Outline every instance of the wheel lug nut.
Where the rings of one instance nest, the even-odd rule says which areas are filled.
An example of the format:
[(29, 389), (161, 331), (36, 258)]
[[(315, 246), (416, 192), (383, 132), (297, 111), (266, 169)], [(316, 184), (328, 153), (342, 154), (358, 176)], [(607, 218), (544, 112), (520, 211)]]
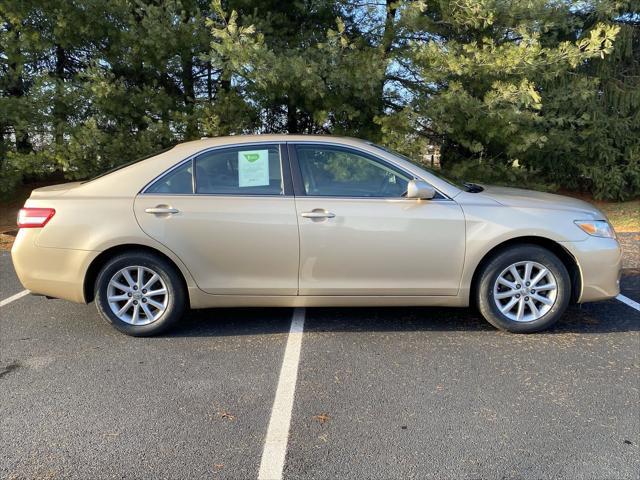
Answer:
[(138, 301), (136, 300), (134, 300), (133, 303), (134, 305), (138, 305)]
[(530, 286), (530, 282), (526, 282), (526, 286)]
[(132, 293), (129, 292), (127, 295), (129, 296), (127, 297), (132, 297)]
[(145, 290), (144, 288), (142, 291), (143, 294), (146, 294), (147, 292), (146, 288)]
[(144, 297), (142, 300), (143, 303), (146, 303), (147, 301), (146, 297), (145, 299)]
[(138, 288), (139, 287), (135, 286), (134, 285), (133, 290), (138, 290)]
[(529, 296), (525, 297), (525, 301), (529, 301), (529, 297), (527, 297)]
[(520, 294), (516, 294), (516, 298), (520, 298)]
[(531, 294), (535, 294), (535, 290), (531, 290)]
[(516, 284), (516, 288), (519, 288), (517, 289), (521, 288), (521, 285), (520, 284)]

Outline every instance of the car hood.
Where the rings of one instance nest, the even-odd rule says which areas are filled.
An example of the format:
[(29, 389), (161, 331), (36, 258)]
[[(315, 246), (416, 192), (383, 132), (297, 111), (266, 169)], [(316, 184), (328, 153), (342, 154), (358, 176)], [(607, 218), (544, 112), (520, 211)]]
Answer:
[(606, 219), (606, 216), (598, 209), (594, 206), (584, 201), (570, 197), (536, 191), (514, 188), (485, 185), (481, 186), (485, 189), (477, 194), (491, 199), (505, 206), (521, 208), (539, 208), (577, 212), (587, 216), (585, 219)]

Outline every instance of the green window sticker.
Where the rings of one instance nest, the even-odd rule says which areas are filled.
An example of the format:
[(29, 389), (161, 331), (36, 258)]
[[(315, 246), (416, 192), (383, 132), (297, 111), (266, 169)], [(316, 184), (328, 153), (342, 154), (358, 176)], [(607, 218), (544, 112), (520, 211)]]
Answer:
[(244, 153), (243, 155), (248, 162), (252, 163), (256, 161), (260, 158), (260, 155), (257, 153)]
[(267, 186), (270, 184), (269, 175), (269, 150), (253, 150), (251, 151), (242, 151), (238, 152), (238, 183), (239, 187)]

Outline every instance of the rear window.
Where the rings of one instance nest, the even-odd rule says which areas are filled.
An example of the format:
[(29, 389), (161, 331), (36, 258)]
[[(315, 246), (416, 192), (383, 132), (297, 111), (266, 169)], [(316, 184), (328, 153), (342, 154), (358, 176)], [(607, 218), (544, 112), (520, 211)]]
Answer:
[(132, 165), (148, 159), (166, 152), (174, 148), (176, 144), (175, 143), (170, 146), (161, 150), (154, 152), (117, 166), (89, 179), (86, 180), (82, 183), (87, 183), (105, 176)]

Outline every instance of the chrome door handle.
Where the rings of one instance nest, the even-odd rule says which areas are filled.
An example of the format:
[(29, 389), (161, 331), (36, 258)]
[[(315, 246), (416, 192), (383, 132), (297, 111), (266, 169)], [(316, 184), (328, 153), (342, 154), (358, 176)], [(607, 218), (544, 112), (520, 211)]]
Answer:
[(302, 214), (300, 215), (305, 218), (317, 219), (326, 218), (334, 218), (336, 214), (322, 210), (312, 210), (314, 211), (300, 213)]
[(154, 207), (152, 208), (147, 208), (146, 207), (145, 212), (151, 214), (172, 214), (179, 213), (179, 210), (174, 208), (168, 207)]

